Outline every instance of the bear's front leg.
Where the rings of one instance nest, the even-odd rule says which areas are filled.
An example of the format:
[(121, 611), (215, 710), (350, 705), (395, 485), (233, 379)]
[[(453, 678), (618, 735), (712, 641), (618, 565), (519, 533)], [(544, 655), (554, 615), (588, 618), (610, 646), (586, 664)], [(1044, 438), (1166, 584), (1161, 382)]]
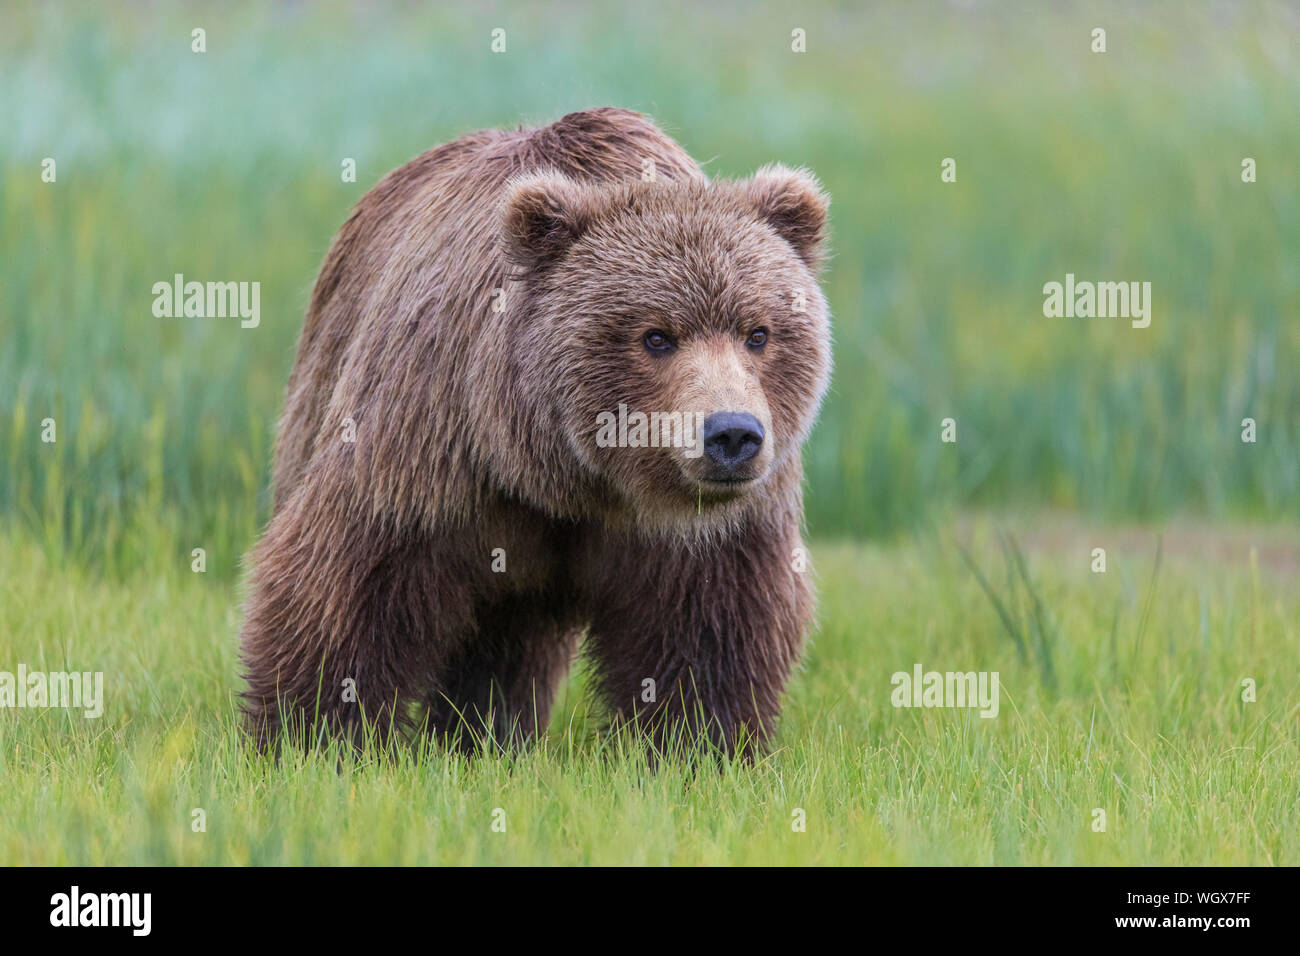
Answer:
[(799, 656), (812, 614), (812, 595), (797, 529), (792, 521), (778, 529), (750, 526), (717, 542), (678, 543), (630, 538), (615, 541), (587, 568), (592, 623), (588, 643), (600, 692), (620, 723), (634, 722), (647, 730), (660, 750), (707, 741), (722, 752), (749, 757), (766, 746), (779, 715), (782, 690)]
[(240, 644), (247, 686), (242, 702), (246, 726), (263, 748), (286, 726), (305, 742), (323, 735), (341, 737), (359, 745), (367, 735), (381, 742), (410, 721), (409, 709), (423, 699), (444, 654), (472, 627), (466, 572), (445, 545), (351, 506), (341, 507), (325, 489), (304, 485), (275, 515), (253, 557), (252, 584)]

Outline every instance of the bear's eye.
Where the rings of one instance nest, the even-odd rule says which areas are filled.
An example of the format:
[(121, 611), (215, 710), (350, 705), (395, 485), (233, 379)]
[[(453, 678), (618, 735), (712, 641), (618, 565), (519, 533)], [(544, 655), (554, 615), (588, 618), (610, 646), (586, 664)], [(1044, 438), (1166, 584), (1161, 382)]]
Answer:
[(671, 351), (676, 347), (674, 342), (670, 336), (660, 330), (655, 329), (645, 333), (643, 340), (645, 347), (649, 350), (655, 352), (667, 352)]
[(761, 349), (766, 344), (768, 337), (768, 331), (764, 328), (760, 328), (751, 332), (746, 342), (747, 346), (752, 349)]

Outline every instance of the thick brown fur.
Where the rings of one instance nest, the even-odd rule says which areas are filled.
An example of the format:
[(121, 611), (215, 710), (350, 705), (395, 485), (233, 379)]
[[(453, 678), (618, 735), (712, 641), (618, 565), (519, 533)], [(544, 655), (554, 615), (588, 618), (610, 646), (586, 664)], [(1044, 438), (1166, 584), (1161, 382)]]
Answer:
[[(478, 132), (430, 151), (390, 174), (361, 200), (325, 259), (306, 318), (276, 446), (274, 515), (254, 555), (242, 642), (247, 724), (263, 745), (290, 720), (351, 733), (364, 717), (380, 730), (421, 722), (465, 748), (481, 735), (509, 744), (540, 732), (584, 631), (598, 691), (617, 721), (636, 720), (662, 741), (682, 730), (733, 751), (744, 738), (760, 744), (770, 735), (814, 609), (801, 554), (801, 446), (812, 425), (830, 373), (829, 320), (818, 282), (827, 200), (809, 174), (771, 166), (745, 181), (712, 183), (684, 151), (643, 116), (614, 108), (574, 113), (543, 129)], [(596, 418), (622, 404), (631, 409), (752, 413), (766, 435), (740, 486), (711, 480), (708, 460), (665, 447), (599, 447)], [(670, 336), (676, 348), (660, 355), (645, 345), (651, 328)], [(760, 348), (749, 337), (757, 326), (769, 334)], [(359, 700), (344, 699), (347, 677)]]

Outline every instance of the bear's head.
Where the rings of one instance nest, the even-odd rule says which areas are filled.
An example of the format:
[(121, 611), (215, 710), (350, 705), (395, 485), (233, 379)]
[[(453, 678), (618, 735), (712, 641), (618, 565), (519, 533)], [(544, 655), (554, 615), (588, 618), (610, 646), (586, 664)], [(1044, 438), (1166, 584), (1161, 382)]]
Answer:
[(511, 277), (523, 287), (522, 313), (532, 382), (539, 381), (564, 447), (643, 524), (678, 528), (736, 515), (771, 492), (773, 484), (798, 484), (798, 459), (827, 385), (831, 363), (828, 309), (817, 282), (825, 235), (828, 200), (815, 179), (805, 171), (770, 165), (746, 180), (584, 183), (551, 171), (531, 173), (510, 182), (502, 208), (503, 239)]

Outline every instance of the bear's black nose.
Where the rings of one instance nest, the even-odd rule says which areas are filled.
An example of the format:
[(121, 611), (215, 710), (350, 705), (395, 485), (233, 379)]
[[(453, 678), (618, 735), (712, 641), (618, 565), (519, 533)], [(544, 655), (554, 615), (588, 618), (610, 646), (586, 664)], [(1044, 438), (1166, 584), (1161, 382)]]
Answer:
[(728, 470), (733, 469), (756, 456), (762, 447), (765, 432), (759, 421), (752, 414), (736, 412), (718, 412), (707, 417), (704, 422), (702, 435), (705, 451), (712, 461)]

